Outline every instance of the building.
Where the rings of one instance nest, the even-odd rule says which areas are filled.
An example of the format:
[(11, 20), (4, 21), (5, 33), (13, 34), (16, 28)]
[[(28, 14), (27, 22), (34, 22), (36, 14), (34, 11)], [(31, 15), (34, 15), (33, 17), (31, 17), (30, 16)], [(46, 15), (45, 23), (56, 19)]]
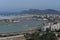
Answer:
[(50, 27), (50, 23), (46, 24), (45, 24), (41, 27), (41, 31), (45, 31), (49, 30)]
[(60, 28), (60, 23), (56, 23), (56, 24), (51, 25), (51, 31), (59, 30)]
[(55, 23), (51, 24), (53, 23), (49, 23), (47, 24), (46, 24), (41, 27), (41, 31), (45, 31), (49, 30), (52, 31), (56, 31), (57, 29), (57, 32), (60, 28), (60, 23), (57, 23), (53, 24)]

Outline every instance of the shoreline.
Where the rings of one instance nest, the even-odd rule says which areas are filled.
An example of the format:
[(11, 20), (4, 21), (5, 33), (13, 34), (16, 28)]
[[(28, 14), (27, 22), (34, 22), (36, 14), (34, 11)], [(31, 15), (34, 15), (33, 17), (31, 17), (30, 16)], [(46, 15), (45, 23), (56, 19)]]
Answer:
[(23, 30), (15, 32), (10, 32), (4, 33), (0, 33), (1, 36), (5, 36), (10, 37), (9, 35), (13, 36), (22, 35), (22, 34), (25, 35), (22, 33), (26, 33), (36, 31), (39, 29), (40, 29), (41, 26), (45, 26), (41, 24), (42, 25), (40, 25), (33, 27)]

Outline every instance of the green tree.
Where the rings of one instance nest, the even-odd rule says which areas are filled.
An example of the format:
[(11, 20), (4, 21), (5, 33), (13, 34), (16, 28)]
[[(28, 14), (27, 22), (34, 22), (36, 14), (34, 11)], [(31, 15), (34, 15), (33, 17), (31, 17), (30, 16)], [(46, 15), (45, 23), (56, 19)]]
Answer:
[(40, 38), (40, 40), (56, 40), (57, 39), (55, 34), (53, 32), (49, 32), (45, 34), (43, 34)]
[(26, 40), (32, 40), (31, 34), (29, 33), (27, 33), (23, 36), (25, 36)]
[(39, 40), (40, 38), (40, 33), (38, 32), (34, 32), (32, 35), (32, 39), (35, 40)]
[(39, 40), (40, 37), (39, 36), (40, 33), (39, 32), (35, 32), (31, 34), (28, 33), (26, 34), (25, 35), (26, 40)]

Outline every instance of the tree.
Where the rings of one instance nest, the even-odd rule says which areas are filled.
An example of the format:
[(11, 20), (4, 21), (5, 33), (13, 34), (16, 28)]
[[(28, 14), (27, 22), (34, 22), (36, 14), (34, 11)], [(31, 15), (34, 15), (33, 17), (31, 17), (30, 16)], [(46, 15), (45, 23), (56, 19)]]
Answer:
[(40, 38), (40, 33), (38, 32), (34, 32), (32, 35), (32, 39), (35, 40), (39, 40)]
[(39, 32), (35, 32), (31, 34), (28, 33), (26, 34), (25, 35), (26, 40), (39, 40), (40, 36), (39, 38), (40, 34), (39, 36), (40, 33)]
[(32, 40), (31, 34), (27, 33), (23, 36), (25, 36), (26, 40)]
[(57, 39), (55, 34), (52, 32), (48, 32), (50, 33), (43, 34), (40, 38), (40, 40), (56, 40)]

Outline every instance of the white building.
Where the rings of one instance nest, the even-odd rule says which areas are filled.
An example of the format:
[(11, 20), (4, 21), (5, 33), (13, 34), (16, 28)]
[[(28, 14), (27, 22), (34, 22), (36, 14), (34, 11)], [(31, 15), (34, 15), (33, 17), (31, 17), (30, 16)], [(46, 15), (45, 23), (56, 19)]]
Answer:
[(44, 24), (41, 28), (41, 31), (47, 31), (45, 30), (50, 29), (52, 31), (59, 30), (60, 28), (60, 23), (55, 24), (51, 24), (49, 23), (45, 25)]
[(50, 23), (49, 23), (47, 24), (46, 24), (41, 27), (41, 31), (45, 31), (50, 28)]
[(60, 23), (55, 24), (51, 25), (51, 31), (59, 30), (60, 28)]

